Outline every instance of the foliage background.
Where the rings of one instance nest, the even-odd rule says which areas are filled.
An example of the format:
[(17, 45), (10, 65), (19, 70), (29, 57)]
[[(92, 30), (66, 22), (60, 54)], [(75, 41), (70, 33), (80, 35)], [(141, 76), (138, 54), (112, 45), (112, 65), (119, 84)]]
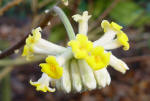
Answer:
[[(117, 22), (124, 27), (124, 32), (126, 32), (129, 37), (131, 46), (130, 50), (125, 52), (120, 49), (114, 50), (113, 53), (120, 58), (121, 58), (129, 65), (130, 69), (125, 75), (120, 74), (122, 73), (117, 72), (110, 68), (109, 69), (112, 79), (111, 85), (107, 87), (100, 90), (86, 91), (88, 92), (73, 94), (65, 94), (58, 91), (54, 93), (48, 93), (36, 92), (34, 87), (32, 87), (29, 83), (30, 78), (36, 79), (40, 77), (41, 73), (38, 67), (38, 62), (34, 63), (24, 63), (24, 61), (16, 61), (16, 63), (23, 62), (23, 65), (15, 66), (9, 65), (14, 63), (15, 59), (19, 58), (20, 60), (21, 54), (21, 49), (18, 54), (14, 54), (5, 58), (0, 60), (0, 101), (150, 101), (150, 44), (150, 0), (69, 0), (69, 6), (66, 7), (62, 5), (59, 6), (64, 9), (65, 12), (69, 18), (76, 32), (77, 32), (77, 24), (72, 20), (71, 16), (77, 13), (81, 13), (86, 10), (92, 15), (92, 17), (89, 22), (89, 33), (88, 35), (91, 40), (95, 40), (103, 34), (103, 32), (100, 27), (101, 20), (106, 19)], [(57, 2), (54, 0), (23, 0), (20, 4), (13, 7), (9, 9), (0, 16), (0, 50), (4, 50), (13, 45), (17, 42), (24, 36), (36, 25), (40, 22), (43, 12), (53, 6)], [(51, 20), (51, 25), (46, 27), (44, 30), (43, 37), (53, 42), (58, 43), (65, 46), (68, 40), (65, 29), (58, 17), (57, 17), (52, 12), (53, 17)], [(0, 7), (1, 9), (13, 0), (0, 0)], [(106, 10), (110, 8), (113, 3), (117, 2), (113, 7), (108, 14), (103, 14)], [(3, 66), (4, 62), (8, 66)]]

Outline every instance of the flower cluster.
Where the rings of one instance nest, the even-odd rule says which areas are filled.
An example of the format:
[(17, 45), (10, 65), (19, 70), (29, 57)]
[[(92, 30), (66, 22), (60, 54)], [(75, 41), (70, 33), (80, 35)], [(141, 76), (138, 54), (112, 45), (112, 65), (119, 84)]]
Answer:
[(97, 40), (93, 42), (89, 40), (87, 36), (88, 28), (88, 21), (91, 16), (90, 14), (89, 16), (87, 11), (85, 11), (82, 16), (78, 14), (73, 16), (74, 20), (79, 23), (79, 31), (74, 40), (70, 40), (68, 43), (68, 47), (66, 48), (62, 46), (57, 45), (46, 40), (41, 38), (41, 31), (42, 31), (40, 27), (35, 29), (33, 29), (32, 33), (26, 40), (26, 44), (24, 47), (23, 56), (27, 56), (27, 60), (33, 59), (34, 55), (37, 54), (45, 54), (49, 56), (45, 59), (46, 63), (43, 63), (39, 64), (43, 73), (40, 79), (36, 82), (34, 82), (30, 81), (30, 84), (36, 87), (36, 90), (45, 92), (49, 91), (50, 92), (54, 92), (55, 88), (51, 88), (49, 84), (49, 83), (53, 84), (51, 86), (63, 91), (68, 93), (72, 91), (76, 92), (80, 92), (86, 90), (91, 90), (97, 88), (101, 88), (106, 86), (110, 84), (111, 80), (111, 78), (108, 71), (107, 70), (107, 66), (110, 65), (116, 70), (120, 72), (124, 73), (129, 69), (127, 65), (121, 60), (114, 56), (110, 51), (111, 49), (115, 49), (121, 47), (123, 47), (124, 50), (128, 50), (129, 48), (128, 38), (126, 34), (122, 31), (122, 26), (119, 25), (113, 22), (109, 23), (107, 20), (103, 20), (101, 24), (101, 26), (104, 30), (104, 35), (100, 38)]

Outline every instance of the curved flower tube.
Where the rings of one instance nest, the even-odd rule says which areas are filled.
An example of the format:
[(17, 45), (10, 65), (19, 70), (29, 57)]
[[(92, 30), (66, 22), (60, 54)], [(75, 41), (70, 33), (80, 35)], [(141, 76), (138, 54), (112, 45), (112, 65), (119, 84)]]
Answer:
[(35, 86), (37, 91), (50, 92), (55, 92), (55, 88), (50, 88), (49, 86), (49, 82), (52, 81), (52, 77), (51, 79), (47, 74), (43, 73), (40, 79), (36, 82), (32, 82), (32, 80), (30, 80), (30, 84), (34, 86)]
[(111, 55), (110, 60), (110, 66), (111, 66), (116, 70), (124, 74), (124, 72), (125, 74), (128, 69), (129, 71), (129, 67), (125, 64), (127, 63), (124, 63), (124, 62), (113, 55)]
[(64, 64), (66, 65), (63, 66), (63, 71), (64, 71), (63, 75), (61, 79), (61, 85), (60, 85), (63, 91), (66, 91), (64, 92), (69, 93), (71, 90), (71, 80), (69, 71), (70, 67), (69, 69), (69, 63), (68, 62)]
[(76, 60), (74, 58), (71, 62), (71, 66), (70, 64), (71, 68), (70, 66), (71, 71), (70, 69), (71, 73), (70, 74), (72, 79), (72, 83), (73, 91), (77, 92), (81, 92), (82, 88), (82, 83), (81, 76), (79, 71), (79, 67)]
[(50, 54), (54, 55), (59, 54), (65, 51), (67, 49), (61, 46), (59, 46), (50, 42), (46, 40), (41, 38), (41, 33), (42, 29), (39, 27), (37, 28), (32, 30), (32, 35), (29, 35), (27, 39), (26, 40), (26, 46), (25, 44), (24, 49), (22, 55), (22, 56), (26, 56), (27, 58), (27, 60), (29, 60), (33, 59), (34, 55), (34, 53), (39, 54)]

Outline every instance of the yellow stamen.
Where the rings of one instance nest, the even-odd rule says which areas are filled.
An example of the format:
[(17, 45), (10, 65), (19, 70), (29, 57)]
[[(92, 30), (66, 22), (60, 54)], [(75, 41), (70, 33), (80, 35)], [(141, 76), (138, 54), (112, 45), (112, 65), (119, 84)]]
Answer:
[(93, 70), (97, 70), (107, 67), (108, 63), (109, 65), (110, 57), (111, 53), (106, 53), (104, 52), (104, 48), (100, 46), (96, 46), (98, 47), (93, 48), (91, 52), (91, 55), (86, 58), (86, 61)]
[(41, 63), (40, 65), (42, 69), (40, 70), (45, 73), (50, 77), (54, 79), (60, 79), (62, 76), (63, 72), (63, 68), (59, 66), (58, 62), (57, 62), (55, 57), (51, 56), (48, 56), (46, 59), (46, 63)]
[(75, 58), (80, 59), (84, 59), (87, 55), (88, 57), (88, 54), (91, 50), (93, 47), (93, 43), (92, 42), (88, 40), (87, 36), (82, 34), (77, 34), (76, 39), (77, 40), (72, 40), (67, 44), (72, 47), (72, 50), (74, 54)]

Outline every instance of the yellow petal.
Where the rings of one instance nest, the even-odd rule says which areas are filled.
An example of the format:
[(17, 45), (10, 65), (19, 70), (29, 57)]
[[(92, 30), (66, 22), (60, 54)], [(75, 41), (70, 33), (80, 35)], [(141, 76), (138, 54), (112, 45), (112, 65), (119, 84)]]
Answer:
[(46, 62), (48, 63), (41, 63), (40, 66), (42, 69), (40, 70), (44, 73), (45, 73), (50, 77), (54, 79), (60, 79), (62, 76), (63, 72), (63, 68), (59, 66), (55, 58), (56, 57), (50, 56), (46, 58)]

